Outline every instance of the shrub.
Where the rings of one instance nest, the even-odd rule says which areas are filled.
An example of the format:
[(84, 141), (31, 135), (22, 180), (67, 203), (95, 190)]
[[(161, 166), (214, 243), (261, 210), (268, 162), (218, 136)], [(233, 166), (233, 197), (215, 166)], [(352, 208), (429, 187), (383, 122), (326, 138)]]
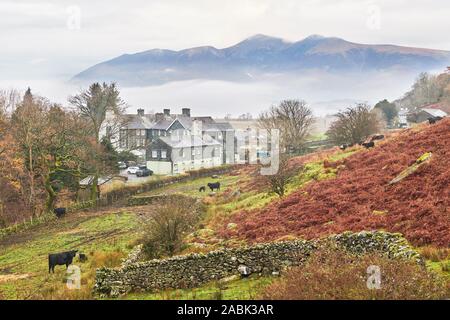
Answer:
[(421, 254), (424, 258), (433, 262), (438, 262), (447, 259), (450, 255), (450, 249), (446, 248), (439, 248), (428, 246), (420, 248), (420, 252)]
[[(279, 280), (267, 287), (262, 296), (263, 299), (307, 300), (314, 299), (336, 299), (340, 300), (353, 299), (359, 300), (386, 299), (440, 299), (448, 297), (449, 293), (444, 280), (438, 276), (410, 260), (390, 259), (378, 253), (358, 256), (333, 248), (321, 248), (313, 254), (304, 265), (291, 269)], [(381, 271), (381, 289), (367, 289), (367, 268), (372, 265), (379, 266)]]
[(199, 220), (202, 209), (196, 199), (187, 197), (180, 197), (176, 202), (171, 199), (162, 199), (154, 203), (155, 210), (145, 222), (144, 229), (144, 236), (142, 240), (144, 254), (149, 258), (158, 258), (167, 255), (171, 256), (182, 249), (182, 239), (187, 233), (191, 232), (194, 226)]

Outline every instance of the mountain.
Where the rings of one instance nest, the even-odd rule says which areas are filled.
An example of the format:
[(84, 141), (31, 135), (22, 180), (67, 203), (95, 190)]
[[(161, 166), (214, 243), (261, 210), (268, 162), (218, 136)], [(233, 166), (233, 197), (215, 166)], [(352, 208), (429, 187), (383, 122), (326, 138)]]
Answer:
[(309, 70), (319, 70), (338, 74), (345, 73), (392, 70), (423, 71), (446, 67), (450, 62), (450, 51), (437, 50), (387, 45), (371, 45), (354, 43), (338, 38), (313, 35), (296, 42), (289, 42), (279, 38), (262, 35), (255, 35), (233, 46), (221, 49), (210, 46), (197, 47), (178, 51), (155, 49), (133, 54), (125, 54), (113, 59), (97, 64), (78, 74), (71, 80), (75, 82), (115, 81), (125, 86), (141, 86), (162, 84), (174, 81), (200, 79), (235, 81), (252, 81), (287, 75), (294, 75)]

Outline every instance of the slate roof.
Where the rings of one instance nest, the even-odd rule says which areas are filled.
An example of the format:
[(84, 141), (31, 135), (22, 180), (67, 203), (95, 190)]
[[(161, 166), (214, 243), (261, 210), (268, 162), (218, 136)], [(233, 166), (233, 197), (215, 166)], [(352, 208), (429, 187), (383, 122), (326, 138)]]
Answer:
[(198, 136), (191, 136), (181, 136), (180, 139), (175, 139), (175, 137), (159, 137), (164, 143), (173, 148), (187, 148), (191, 147), (210, 146), (216, 145), (218, 146), (222, 145), (218, 141), (207, 135), (204, 135), (203, 138)]
[(426, 108), (422, 108), (421, 111), (423, 111), (429, 114), (434, 117), (446, 117), (447, 115), (447, 113), (439, 109)]

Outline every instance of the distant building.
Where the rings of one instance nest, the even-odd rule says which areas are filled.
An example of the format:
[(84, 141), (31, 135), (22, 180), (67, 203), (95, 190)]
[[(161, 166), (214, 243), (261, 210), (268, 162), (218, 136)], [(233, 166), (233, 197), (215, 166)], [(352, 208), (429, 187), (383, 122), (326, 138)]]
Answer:
[(398, 113), (398, 127), (401, 128), (406, 128), (409, 126), (407, 116), (408, 118), (408, 109), (406, 108), (400, 108), (399, 112)]
[(408, 117), (408, 121), (418, 123), (424, 122), (433, 117), (445, 117), (449, 115), (444, 111), (436, 108), (420, 108), (408, 114), (407, 119)]

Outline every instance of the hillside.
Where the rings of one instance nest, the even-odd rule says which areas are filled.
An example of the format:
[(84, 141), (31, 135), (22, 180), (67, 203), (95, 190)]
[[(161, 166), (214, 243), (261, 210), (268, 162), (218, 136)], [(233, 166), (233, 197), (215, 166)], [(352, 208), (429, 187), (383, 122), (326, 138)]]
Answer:
[[(288, 185), (286, 197), (281, 200), (258, 185), (254, 167), (242, 167), (219, 178), (222, 184), (221, 191), (215, 194), (198, 191), (198, 187), (211, 181), (209, 177), (171, 184), (162, 188), (143, 193), (138, 197), (178, 193), (198, 198), (205, 204), (206, 214), (193, 232), (184, 238), (183, 251), (176, 254), (200, 253), (228, 247), (240, 247), (253, 242), (264, 242), (295, 237), (316, 238), (333, 233), (378, 229), (403, 233), (414, 246), (432, 245), (421, 249), (434, 253), (435, 247), (449, 247), (450, 213), (450, 170), (447, 162), (450, 157), (450, 119), (446, 119), (433, 126), (425, 125), (396, 133), (370, 150), (357, 147), (342, 152), (336, 148), (293, 159), (292, 164), (305, 167)], [(150, 204), (136, 207), (124, 206), (83, 210), (0, 238), (0, 299), (91, 299), (95, 270), (101, 266), (116, 267), (142, 236), (142, 220), (151, 215), (157, 207)], [(125, 299), (194, 299), (215, 298), (219, 292), (225, 299), (254, 298), (274, 279), (268, 277), (257, 277), (243, 281), (237, 280), (220, 289), (213, 283), (194, 289), (131, 294)], [(89, 257), (87, 262), (74, 261), (82, 268), (81, 290), (68, 290), (65, 285), (65, 267), (57, 267), (55, 274), (48, 274), (47, 253), (78, 249)], [(405, 179), (391, 186), (386, 184), (427, 152), (433, 152), (431, 160)], [(444, 271), (443, 263), (448, 263), (448, 257), (436, 259), (430, 254), (427, 263), (439, 272)]]
[(175, 81), (199, 79), (234, 81), (250, 81), (261, 80), (272, 76), (289, 75), (298, 76), (298, 72), (308, 70), (331, 72), (339, 74), (356, 72), (394, 69), (398, 70), (419, 71), (445, 67), (450, 61), (450, 52), (446, 51), (388, 45), (371, 45), (354, 43), (338, 38), (313, 35), (296, 42), (289, 42), (282, 39), (263, 35), (255, 35), (232, 46), (220, 49), (210, 46), (197, 47), (178, 51), (158, 49), (154, 49), (133, 54), (125, 54), (91, 67), (74, 76), (73, 82), (115, 81), (124, 86), (133, 86), (156, 85)]
[[(373, 149), (360, 151), (343, 160), (336, 162), (326, 162), (325, 166), (337, 168), (337, 177), (313, 182), (282, 199), (274, 202), (261, 209), (245, 210), (233, 215), (222, 226), (220, 236), (230, 239), (244, 239), (251, 242), (262, 242), (292, 235), (308, 238), (312, 238), (333, 233), (339, 233), (347, 230), (356, 231), (378, 229), (403, 233), (408, 240), (415, 245), (425, 245), (430, 244), (443, 247), (450, 247), (450, 168), (449, 164), (450, 154), (450, 120), (448, 118), (433, 126), (426, 125), (422, 130), (412, 129), (406, 130), (385, 142), (381, 143)], [(429, 163), (419, 168), (416, 172), (396, 184), (389, 186), (389, 182), (426, 152), (432, 152), (433, 156)], [(236, 230), (230, 230), (225, 227), (228, 223), (236, 223)]]

